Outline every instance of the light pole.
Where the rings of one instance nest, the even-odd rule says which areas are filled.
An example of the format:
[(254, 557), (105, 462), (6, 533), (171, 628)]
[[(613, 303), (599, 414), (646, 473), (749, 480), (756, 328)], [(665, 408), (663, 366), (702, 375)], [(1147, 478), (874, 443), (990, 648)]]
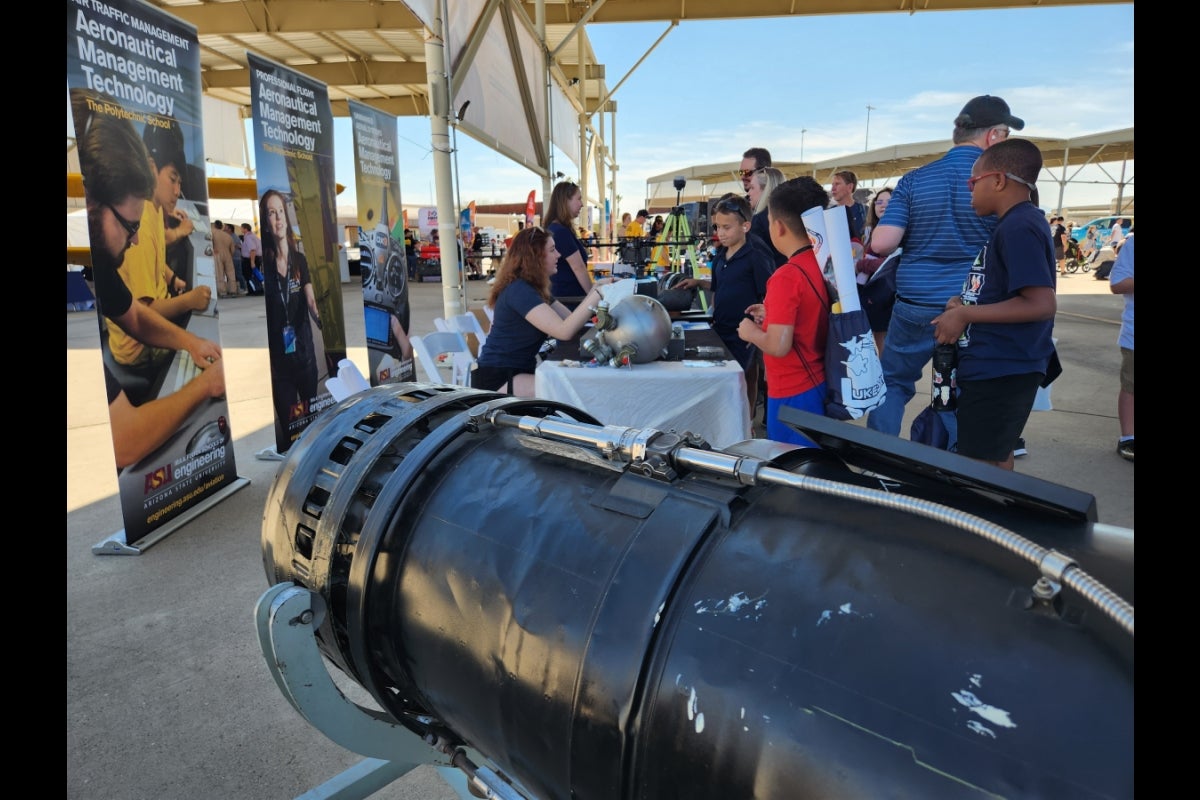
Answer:
[(800, 159), (802, 163), (804, 159), (804, 138), (807, 129), (802, 129), (801, 133), (800, 150)]
[(864, 151), (869, 150), (869, 133), (870, 113), (875, 107), (868, 105), (866, 106), (867, 112), (866, 130), (864, 144)]

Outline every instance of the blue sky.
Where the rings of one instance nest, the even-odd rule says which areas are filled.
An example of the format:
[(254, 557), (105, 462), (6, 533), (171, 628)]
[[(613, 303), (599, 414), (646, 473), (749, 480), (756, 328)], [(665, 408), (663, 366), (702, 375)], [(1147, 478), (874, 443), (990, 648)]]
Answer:
[[(612, 97), (618, 104), (616, 149), (621, 210), (635, 210), (644, 202), (646, 177), (697, 164), (737, 160), (748, 146), (766, 146), (779, 161), (816, 160), (863, 151), (869, 133), (869, 148), (949, 138), (954, 117), (969, 98), (981, 94), (1000, 95), (1026, 123), (1023, 135), (1066, 138), (1133, 126), (1133, 4), (995, 10), (843, 15), (708, 22), (680, 22)], [(462, 134), (458, 138), (457, 173), (461, 203), (523, 202), (530, 189), (541, 191), (541, 178)], [(607, 84), (614, 87), (668, 26), (666, 22), (588, 26), (597, 59), (606, 65)], [(428, 118), (399, 119), (401, 198), (406, 205), (434, 205), (434, 182)], [(1065, 192), (1064, 205), (1106, 203), (1116, 196), (1115, 186), (1094, 168), (1087, 168)], [(355, 197), (350, 120), (335, 120), (337, 180), (348, 187), (340, 198)], [(1042, 208), (1049, 208), (1059, 196), (1056, 184), (1041, 182)], [(577, 179), (578, 168), (559, 153), (553, 168)], [(1119, 177), (1121, 164), (1105, 165), (1110, 176)]]

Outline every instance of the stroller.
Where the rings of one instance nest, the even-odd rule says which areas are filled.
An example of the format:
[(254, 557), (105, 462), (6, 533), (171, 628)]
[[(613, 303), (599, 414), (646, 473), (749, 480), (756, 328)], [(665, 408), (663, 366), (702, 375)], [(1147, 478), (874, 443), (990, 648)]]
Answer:
[(1075, 273), (1081, 270), (1086, 274), (1091, 271), (1100, 253), (1100, 247), (1094, 247), (1091, 253), (1087, 256), (1083, 255), (1079, 242), (1071, 239), (1067, 245), (1065, 267), (1066, 273)]

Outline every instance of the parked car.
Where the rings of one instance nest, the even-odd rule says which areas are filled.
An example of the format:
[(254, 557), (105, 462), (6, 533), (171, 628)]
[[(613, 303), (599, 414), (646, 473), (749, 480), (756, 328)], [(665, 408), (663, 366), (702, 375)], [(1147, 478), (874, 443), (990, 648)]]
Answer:
[(1120, 215), (1118, 216), (1109, 216), (1097, 218), (1074, 228), (1071, 236), (1077, 241), (1083, 240), (1089, 227), (1094, 225), (1096, 229), (1096, 237), (1099, 242), (1106, 243), (1111, 235), (1111, 228), (1117, 219), (1127, 220), (1123, 230), (1126, 234), (1133, 225), (1134, 215)]

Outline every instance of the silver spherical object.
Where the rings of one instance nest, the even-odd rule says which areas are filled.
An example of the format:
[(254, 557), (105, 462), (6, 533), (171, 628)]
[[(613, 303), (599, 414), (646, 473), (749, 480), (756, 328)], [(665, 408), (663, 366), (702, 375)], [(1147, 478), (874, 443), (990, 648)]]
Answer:
[(609, 311), (610, 315), (615, 322), (615, 327), (604, 332), (604, 342), (616, 353), (629, 344), (636, 346), (636, 353), (629, 358), (632, 363), (647, 363), (660, 358), (671, 335), (672, 326), (669, 313), (659, 301), (646, 295), (635, 294), (624, 298)]

